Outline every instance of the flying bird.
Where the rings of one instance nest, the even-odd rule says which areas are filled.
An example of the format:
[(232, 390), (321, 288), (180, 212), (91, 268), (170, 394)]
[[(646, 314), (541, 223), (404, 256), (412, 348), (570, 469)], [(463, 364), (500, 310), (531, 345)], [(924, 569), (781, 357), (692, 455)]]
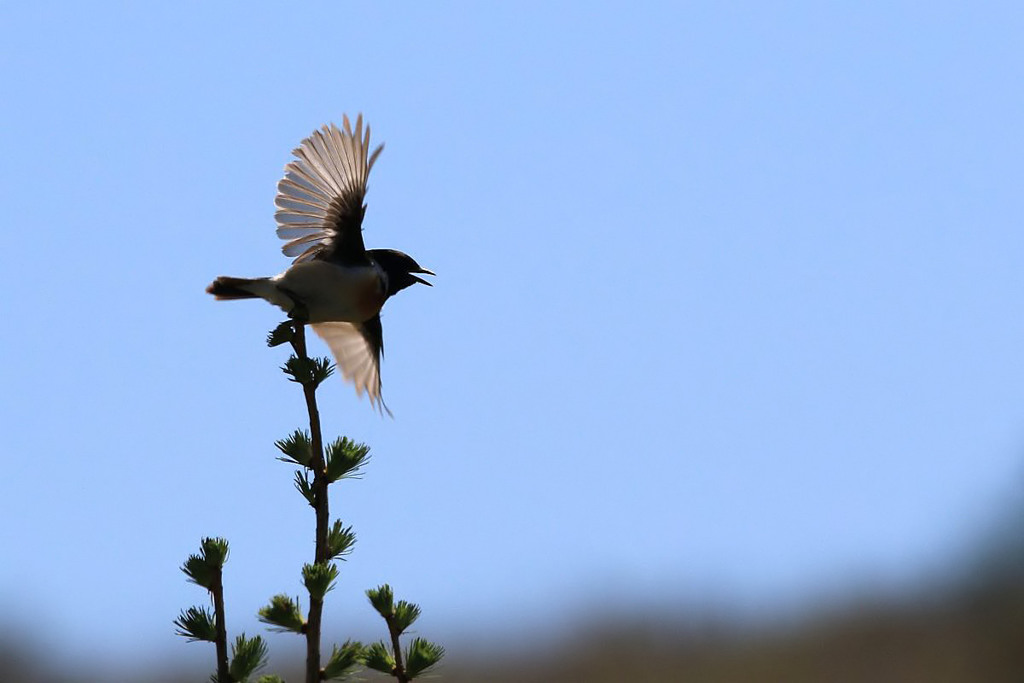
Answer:
[(432, 285), (418, 275), (435, 275), (403, 252), (392, 249), (365, 249), (362, 234), (368, 175), (384, 146), (380, 145), (369, 153), (370, 129), (358, 115), (354, 129), (345, 115), (341, 129), (332, 123), (315, 131), (292, 152), (296, 158), (286, 165), (284, 176), (277, 185), (276, 206), (277, 236), (287, 241), (281, 251), (294, 259), (292, 265), (280, 275), (259, 278), (217, 277), (205, 290), (219, 300), (261, 298), (278, 307), (300, 323), (307, 323), (328, 345), (345, 379), (353, 384), (359, 397), (365, 392), (374, 408), (386, 410), (381, 394), (380, 361), (384, 349), (380, 312), (387, 298), (416, 283)]

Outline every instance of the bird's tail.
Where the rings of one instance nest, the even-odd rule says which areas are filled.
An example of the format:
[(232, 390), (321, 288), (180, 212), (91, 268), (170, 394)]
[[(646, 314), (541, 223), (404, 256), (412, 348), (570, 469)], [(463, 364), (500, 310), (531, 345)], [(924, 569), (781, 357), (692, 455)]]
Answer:
[(263, 298), (261, 291), (266, 288), (264, 283), (268, 282), (270, 278), (242, 278), (226, 276), (219, 276), (207, 287), (206, 292), (212, 295), (219, 300), (230, 300), (256, 298)]

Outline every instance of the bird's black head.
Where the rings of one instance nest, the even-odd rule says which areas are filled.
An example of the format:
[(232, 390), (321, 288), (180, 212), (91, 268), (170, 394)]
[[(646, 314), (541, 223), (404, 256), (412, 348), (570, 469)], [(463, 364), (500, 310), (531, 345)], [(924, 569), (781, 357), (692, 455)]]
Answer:
[(391, 249), (373, 249), (366, 252), (384, 270), (388, 278), (388, 297), (392, 296), (403, 289), (418, 282), (432, 287), (431, 283), (417, 276), (416, 274), (435, 275), (432, 271), (423, 268), (410, 256), (400, 251)]

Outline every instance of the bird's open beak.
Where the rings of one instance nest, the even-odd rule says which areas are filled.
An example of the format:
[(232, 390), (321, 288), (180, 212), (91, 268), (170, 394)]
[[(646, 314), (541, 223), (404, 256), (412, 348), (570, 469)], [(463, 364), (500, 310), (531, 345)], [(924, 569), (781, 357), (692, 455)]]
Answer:
[[(429, 286), (433, 284), (425, 280), (410, 273), (415, 281), (423, 284)], [(433, 276), (437, 275), (434, 272), (427, 269), (422, 269), (415, 272), (429, 275)]]

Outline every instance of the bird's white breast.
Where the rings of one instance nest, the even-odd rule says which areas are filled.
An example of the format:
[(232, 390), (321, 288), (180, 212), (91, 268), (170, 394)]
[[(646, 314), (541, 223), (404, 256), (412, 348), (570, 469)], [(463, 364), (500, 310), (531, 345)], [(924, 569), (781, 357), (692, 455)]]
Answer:
[(377, 314), (383, 304), (385, 297), (378, 269), (372, 266), (346, 267), (320, 260), (313, 260), (296, 264), (275, 278), (276, 285), (293, 295), (306, 307), (310, 322), (327, 322), (332, 321), (363, 322)]

